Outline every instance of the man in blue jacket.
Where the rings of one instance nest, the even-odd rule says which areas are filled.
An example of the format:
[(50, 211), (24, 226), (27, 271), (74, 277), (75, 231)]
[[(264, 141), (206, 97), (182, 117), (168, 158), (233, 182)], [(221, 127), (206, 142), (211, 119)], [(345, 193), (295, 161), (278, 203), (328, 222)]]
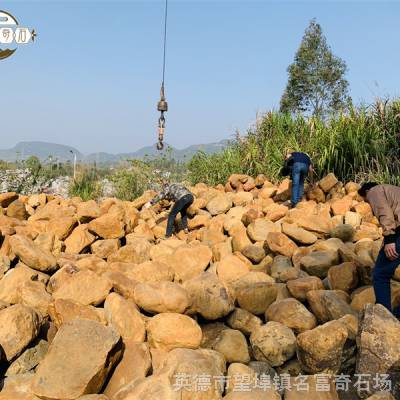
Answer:
[(304, 184), (305, 180), (309, 173), (312, 174), (314, 170), (310, 157), (306, 153), (300, 152), (289, 152), (286, 157), (284, 165), (282, 172), (285, 175), (290, 175), (292, 180), (292, 188), (291, 203), (291, 207), (294, 208), (301, 199), (304, 193)]

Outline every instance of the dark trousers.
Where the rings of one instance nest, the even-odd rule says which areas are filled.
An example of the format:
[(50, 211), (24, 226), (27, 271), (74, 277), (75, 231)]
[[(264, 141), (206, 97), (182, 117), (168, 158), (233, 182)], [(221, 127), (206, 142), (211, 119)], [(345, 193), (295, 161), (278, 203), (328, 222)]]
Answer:
[(292, 169), (292, 190), (291, 203), (292, 207), (295, 207), (302, 197), (304, 193), (304, 185), (305, 179), (308, 174), (308, 166), (306, 163), (294, 162)]
[[(388, 310), (392, 312), (391, 299), (391, 290), (390, 281), (397, 267), (400, 263), (400, 258), (393, 261), (389, 260), (386, 256), (383, 247), (378, 256), (375, 267), (373, 271), (373, 280), (374, 288), (376, 299), (376, 303), (381, 304), (387, 308)], [(400, 235), (396, 241), (396, 248), (398, 253), (400, 253)], [(400, 316), (400, 307), (397, 307), (393, 312), (395, 316)]]
[(193, 203), (194, 199), (192, 195), (188, 194), (177, 201), (172, 208), (169, 214), (166, 233), (166, 236), (169, 237), (172, 235), (173, 231), (174, 223), (178, 213), (181, 214), (183, 229), (187, 229), (187, 210), (190, 206)]

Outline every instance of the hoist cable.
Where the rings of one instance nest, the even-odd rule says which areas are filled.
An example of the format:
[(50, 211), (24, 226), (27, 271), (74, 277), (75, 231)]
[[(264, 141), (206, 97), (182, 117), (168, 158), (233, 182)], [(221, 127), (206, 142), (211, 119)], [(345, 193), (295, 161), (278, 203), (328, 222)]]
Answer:
[(162, 86), (164, 86), (165, 76), (166, 56), (166, 50), (167, 32), (167, 28), (168, 8), (168, 0), (165, 0), (165, 6), (164, 25), (164, 37), (163, 56), (163, 63), (162, 82)]

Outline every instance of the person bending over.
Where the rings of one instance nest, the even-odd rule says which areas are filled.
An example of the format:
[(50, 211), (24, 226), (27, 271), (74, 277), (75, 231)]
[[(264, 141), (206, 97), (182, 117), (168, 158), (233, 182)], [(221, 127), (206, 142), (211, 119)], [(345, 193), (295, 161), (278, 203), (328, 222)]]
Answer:
[(162, 187), (162, 191), (154, 198), (149, 202), (144, 205), (144, 208), (149, 208), (154, 205), (158, 202), (162, 200), (169, 200), (175, 202), (169, 214), (168, 219), (166, 233), (166, 239), (172, 236), (174, 225), (174, 223), (178, 213), (180, 213), (183, 227), (186, 233), (188, 231), (187, 218), (187, 210), (194, 201), (194, 196), (187, 188), (182, 185), (175, 183), (170, 184), (163, 180)]
[[(358, 192), (360, 196), (366, 200), (370, 205), (376, 217), (378, 218), (383, 230), (384, 239), (383, 246), (377, 258), (373, 274), (373, 282), (376, 300), (377, 303), (382, 305), (392, 312), (391, 300), (391, 290), (390, 281), (397, 267), (400, 263), (399, 257), (400, 251), (400, 187), (386, 184), (378, 184), (373, 182), (369, 182), (362, 185)], [(400, 317), (400, 307), (397, 307), (393, 312), (396, 317)]]
[(286, 157), (282, 170), (282, 174), (286, 176), (290, 174), (292, 181), (291, 206), (293, 209), (301, 199), (304, 193), (304, 186), (305, 180), (309, 173), (313, 173), (314, 169), (310, 157), (306, 153), (298, 152), (289, 152)]

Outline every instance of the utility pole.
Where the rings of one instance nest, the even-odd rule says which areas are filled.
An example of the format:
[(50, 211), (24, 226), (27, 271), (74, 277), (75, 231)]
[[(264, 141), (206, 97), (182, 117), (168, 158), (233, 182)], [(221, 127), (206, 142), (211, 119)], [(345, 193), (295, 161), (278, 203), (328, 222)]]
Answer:
[(73, 178), (75, 182), (76, 179), (76, 167), (77, 157), (75, 152), (71, 150), (70, 149), (70, 153), (73, 154), (74, 158), (73, 159)]

